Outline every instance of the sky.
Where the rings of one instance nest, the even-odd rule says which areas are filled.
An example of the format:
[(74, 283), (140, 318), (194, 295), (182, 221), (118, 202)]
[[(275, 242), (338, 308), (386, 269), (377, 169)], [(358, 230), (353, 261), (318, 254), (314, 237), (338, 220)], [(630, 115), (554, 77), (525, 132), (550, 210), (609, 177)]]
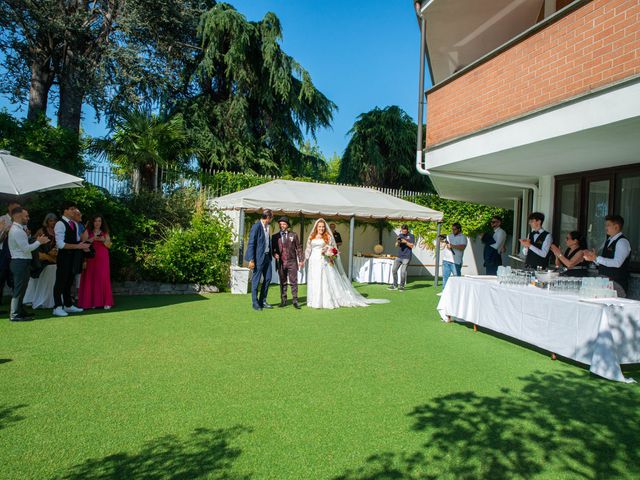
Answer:
[[(398, 105), (415, 120), (417, 116), (419, 57), (419, 30), (412, 4), (409, 0), (370, 0), (366, 2), (351, 0), (228, 0), (232, 5), (250, 20), (257, 21), (270, 11), (276, 14), (281, 22), (283, 35), (282, 46), (285, 52), (293, 57), (309, 72), (316, 87), (338, 106), (331, 127), (317, 132), (317, 142), (321, 150), (327, 157), (336, 153), (341, 156), (349, 140), (348, 132), (359, 115), (377, 107)], [(92, 111), (85, 105), (82, 129), (91, 136), (105, 136), (108, 132), (103, 123), (97, 122)], [(9, 103), (5, 98), (0, 98), (0, 109), (6, 107), (15, 115), (26, 115), (26, 109)], [(53, 116), (54, 110), (50, 109), (49, 114)]]

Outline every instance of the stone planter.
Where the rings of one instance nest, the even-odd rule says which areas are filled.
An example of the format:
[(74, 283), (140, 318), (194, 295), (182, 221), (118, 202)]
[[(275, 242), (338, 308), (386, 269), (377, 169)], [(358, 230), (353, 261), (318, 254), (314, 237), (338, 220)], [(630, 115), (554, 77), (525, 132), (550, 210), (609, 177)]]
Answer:
[(248, 293), (250, 274), (249, 268), (232, 266), (231, 269), (230, 281), (231, 285), (231, 294), (244, 294)]

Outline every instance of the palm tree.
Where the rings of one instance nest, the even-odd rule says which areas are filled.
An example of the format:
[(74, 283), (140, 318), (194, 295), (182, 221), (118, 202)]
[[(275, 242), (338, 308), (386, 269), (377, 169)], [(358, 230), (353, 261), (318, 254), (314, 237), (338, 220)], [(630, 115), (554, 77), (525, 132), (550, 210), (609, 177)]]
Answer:
[(110, 137), (96, 140), (92, 143), (91, 151), (108, 159), (117, 169), (120, 174), (131, 175), (134, 193), (138, 193), (141, 187), (150, 190), (157, 190), (158, 184), (158, 168), (174, 167), (185, 164), (191, 158), (191, 151), (188, 144), (188, 139), (182, 116), (178, 114), (166, 119), (162, 117), (140, 110), (133, 110), (123, 114), (116, 120)]

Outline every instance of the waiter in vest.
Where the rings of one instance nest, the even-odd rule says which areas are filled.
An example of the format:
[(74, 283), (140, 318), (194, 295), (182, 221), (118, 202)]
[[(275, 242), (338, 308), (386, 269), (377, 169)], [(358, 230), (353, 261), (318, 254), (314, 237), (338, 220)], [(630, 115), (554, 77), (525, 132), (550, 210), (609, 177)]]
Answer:
[(75, 267), (78, 257), (89, 250), (90, 244), (85, 242), (81, 242), (79, 227), (74, 220), (77, 207), (73, 202), (65, 202), (62, 207), (63, 215), (54, 227), (56, 244), (58, 251), (56, 271), (56, 279), (54, 287), (54, 304), (53, 315), (63, 317), (71, 313), (83, 312), (83, 309), (72, 305), (71, 290), (75, 274)]
[(524, 248), (523, 252), (525, 255), (525, 267), (537, 269), (547, 269), (549, 262), (549, 253), (552, 242), (552, 237), (550, 233), (542, 228), (542, 224), (545, 218), (544, 214), (540, 212), (534, 212), (529, 215), (528, 220), (531, 231), (527, 239), (520, 239), (519, 241)]
[(631, 246), (629, 242), (624, 236), (622, 232), (624, 224), (624, 219), (619, 215), (609, 215), (605, 217), (605, 227), (607, 239), (603, 245), (600, 255), (597, 255), (595, 250), (587, 251), (584, 252), (584, 259), (588, 261), (594, 262), (597, 266), (599, 274), (607, 277), (614, 282), (614, 287), (619, 297), (626, 297), (626, 292), (628, 288)]

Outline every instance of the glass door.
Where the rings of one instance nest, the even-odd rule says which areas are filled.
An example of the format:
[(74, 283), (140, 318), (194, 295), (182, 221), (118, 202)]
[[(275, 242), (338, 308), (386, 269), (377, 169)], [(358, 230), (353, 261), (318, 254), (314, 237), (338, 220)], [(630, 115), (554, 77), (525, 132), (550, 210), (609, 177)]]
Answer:
[(628, 239), (631, 245), (631, 253), (630, 258), (633, 268), (637, 269), (640, 265), (640, 223), (636, 219), (638, 215), (638, 206), (640, 206), (640, 171), (618, 174), (616, 192), (616, 213), (618, 213), (624, 218), (625, 222), (623, 230), (624, 234)]
[(594, 248), (597, 250), (602, 246), (606, 238), (606, 234), (604, 224), (605, 218), (609, 213), (610, 196), (611, 188), (611, 178), (605, 178), (603, 179), (588, 179), (586, 183), (586, 233), (588, 248)]
[(579, 231), (581, 206), (581, 179), (563, 180), (557, 184), (556, 202), (553, 234), (555, 243), (564, 251), (565, 246), (564, 241), (568, 232)]

